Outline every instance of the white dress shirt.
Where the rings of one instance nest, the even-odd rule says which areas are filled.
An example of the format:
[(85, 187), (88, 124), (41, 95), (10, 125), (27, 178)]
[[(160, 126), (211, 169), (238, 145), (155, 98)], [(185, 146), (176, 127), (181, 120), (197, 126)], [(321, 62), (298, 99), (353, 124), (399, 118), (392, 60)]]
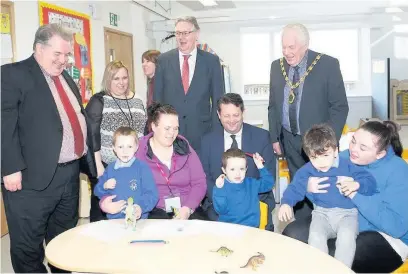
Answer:
[[(191, 85), (191, 82), (194, 74), (196, 61), (197, 55), (197, 49), (195, 46), (195, 49), (188, 55), (192, 55), (188, 58), (189, 70), (189, 85)], [(187, 54), (183, 54), (180, 50), (179, 52), (179, 56), (180, 68), (181, 76), (182, 74), (183, 69), (184, 57), (183, 56)]]
[[(233, 140), (230, 136), (234, 134), (231, 134), (224, 130), (224, 151), (226, 151), (231, 148), (231, 147)], [(243, 128), (242, 126), (239, 132), (235, 134), (235, 138), (237, 142), (238, 146), (238, 148), (242, 150), (242, 128)]]

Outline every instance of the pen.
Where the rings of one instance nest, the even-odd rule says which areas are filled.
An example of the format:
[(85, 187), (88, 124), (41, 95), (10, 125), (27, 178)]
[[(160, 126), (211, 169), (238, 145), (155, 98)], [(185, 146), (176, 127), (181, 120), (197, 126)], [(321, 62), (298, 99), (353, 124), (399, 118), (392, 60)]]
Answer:
[[(254, 155), (250, 153), (245, 152), (245, 156), (246, 155), (252, 158), (254, 157)], [(265, 160), (261, 161), (264, 162), (265, 162)]]
[(133, 240), (129, 242), (130, 244), (141, 243), (148, 243), (163, 244), (167, 244), (168, 242), (169, 241), (159, 240)]

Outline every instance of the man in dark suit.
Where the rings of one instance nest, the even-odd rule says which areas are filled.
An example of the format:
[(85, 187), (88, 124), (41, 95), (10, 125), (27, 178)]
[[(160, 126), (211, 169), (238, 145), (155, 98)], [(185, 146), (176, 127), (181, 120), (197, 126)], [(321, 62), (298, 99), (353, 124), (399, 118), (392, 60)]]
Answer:
[(153, 100), (162, 103), (173, 105), (176, 109), (179, 115), (180, 134), (185, 136), (195, 150), (199, 151), (201, 137), (208, 132), (214, 127), (220, 127), (215, 107), (212, 107), (224, 93), (224, 84), (221, 69), (220, 60), (216, 55), (197, 49), (196, 43), (199, 35), (199, 27), (196, 18), (192, 17), (184, 17), (176, 20), (175, 32), (178, 48), (161, 54), (158, 58), (158, 62), (155, 75), (155, 82)]
[[(275, 178), (276, 170), (276, 159), (273, 152), (268, 131), (245, 123), (243, 123), (244, 104), (240, 94), (228, 93), (219, 99), (217, 103), (218, 115), (223, 128), (218, 128), (207, 134), (202, 138), (201, 145), (200, 159), (207, 177), (207, 196), (203, 203), (203, 207), (211, 220), (217, 220), (218, 216), (213, 207), (212, 200), (212, 194), (216, 179), (222, 174), (222, 156), (223, 152), (231, 148), (238, 148), (249, 154), (253, 154), (257, 152), (264, 158), (266, 167)], [(268, 230), (273, 231), (272, 212), (275, 206), (275, 200), (272, 191), (258, 195), (260, 199), (268, 205), (268, 222), (266, 228)], [(259, 172), (252, 158), (248, 155), (247, 160), (248, 167), (246, 176), (255, 178), (259, 178)]]
[[(343, 80), (338, 60), (330, 56), (321, 54), (308, 49), (309, 43), (309, 33), (305, 26), (298, 24), (290, 24), (283, 29), (282, 38), (282, 46), (283, 58), (274, 61), (271, 66), (270, 77), (270, 94), (268, 111), (270, 135), (275, 153), (282, 154), (281, 145), (287, 161), (291, 179), (295, 175), (296, 171), (309, 160), (302, 149), (302, 136), (312, 125), (325, 122), (329, 123), (334, 128), (338, 140), (340, 139), (342, 130), (345, 124), (349, 109)], [(303, 207), (303, 203), (298, 206)]]
[[(73, 35), (57, 24), (43, 25), (37, 30), (33, 47), (34, 53), (31, 57), (21, 62), (1, 66), (1, 79), (2, 95), (1, 99), (2, 113), (1, 153), (2, 191), (10, 237), (10, 249), (12, 265), (16, 273), (43, 273), (47, 271), (43, 264), (44, 256), (43, 240), (47, 244), (55, 237), (61, 233), (76, 226), (78, 219), (79, 193), (79, 178), (80, 170), (91, 176), (96, 176), (96, 169), (89, 127), (79, 91), (75, 83), (64, 69), (72, 49), (72, 41)], [(50, 265), (52, 272), (62, 271)]]

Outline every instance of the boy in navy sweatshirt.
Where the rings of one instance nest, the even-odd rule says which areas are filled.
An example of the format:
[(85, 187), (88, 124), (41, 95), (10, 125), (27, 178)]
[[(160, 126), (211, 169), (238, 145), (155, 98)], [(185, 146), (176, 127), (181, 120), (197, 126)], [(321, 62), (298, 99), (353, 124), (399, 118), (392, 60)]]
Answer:
[[(95, 186), (94, 193), (98, 198), (108, 195), (116, 195), (114, 201), (124, 200), (127, 201), (129, 197), (132, 197), (134, 202), (134, 211), (136, 219), (143, 218), (147, 218), (148, 214), (156, 205), (158, 201), (158, 191), (151, 171), (147, 164), (136, 159), (134, 155), (138, 147), (138, 142), (137, 133), (132, 129), (128, 127), (120, 127), (115, 132), (113, 136), (113, 149), (118, 159), (114, 162), (108, 165), (103, 174), (99, 179), (97, 185)], [(125, 218), (125, 211), (114, 214), (107, 214), (107, 218), (112, 219), (120, 219)]]
[[(355, 241), (358, 234), (358, 212), (350, 198), (346, 196), (354, 190), (363, 195), (373, 195), (376, 191), (376, 182), (373, 176), (367, 171), (353, 164), (347, 159), (339, 158), (338, 153), (337, 140), (334, 130), (327, 124), (314, 125), (304, 136), (303, 141), (303, 148), (310, 161), (297, 171), (292, 181), (284, 193), (281, 201), (281, 205), (278, 216), (280, 221), (288, 221), (292, 219), (293, 215), (293, 211), (292, 207), (306, 196), (313, 202), (314, 207), (310, 229), (308, 243), (328, 254), (327, 240), (333, 238), (337, 238), (336, 245), (335, 258), (341, 261), (350, 268), (353, 262), (356, 245)], [(321, 193), (307, 193), (308, 180), (314, 180), (325, 181), (329, 187)], [(341, 193), (336, 182), (341, 181), (348, 181), (342, 190), (344, 194)]]
[(267, 169), (263, 164), (263, 159), (257, 152), (253, 156), (254, 161), (259, 171), (260, 175), (260, 179), (245, 177), (247, 169), (246, 156), (244, 152), (239, 149), (232, 148), (223, 153), (222, 162), (222, 170), (224, 174), (220, 175), (217, 179), (213, 191), (213, 202), (215, 211), (219, 214), (219, 221), (244, 225), (254, 227), (259, 227), (260, 219), (260, 202), (257, 194), (270, 191), (274, 183), (274, 179)]

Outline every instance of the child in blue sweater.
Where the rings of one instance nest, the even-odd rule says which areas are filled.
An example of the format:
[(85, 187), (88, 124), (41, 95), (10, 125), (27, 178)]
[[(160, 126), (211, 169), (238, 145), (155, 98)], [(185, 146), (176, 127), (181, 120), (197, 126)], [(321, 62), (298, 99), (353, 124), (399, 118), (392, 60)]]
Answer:
[[(158, 191), (150, 168), (144, 163), (135, 158), (135, 153), (138, 147), (138, 142), (137, 133), (132, 129), (128, 127), (120, 127), (115, 132), (113, 136), (113, 149), (116, 154), (118, 159), (114, 162), (108, 165), (104, 173), (99, 179), (97, 185), (95, 186), (94, 193), (98, 198), (109, 195), (116, 195), (114, 201), (124, 200), (127, 201), (129, 197), (132, 197), (134, 202), (134, 212), (136, 219), (144, 219), (148, 217), (148, 213), (155, 207), (158, 201)], [(107, 218), (112, 219), (120, 219), (125, 218), (125, 211), (114, 214), (107, 214)]]
[(259, 227), (260, 219), (260, 202), (257, 194), (267, 192), (271, 190), (274, 183), (274, 179), (267, 169), (263, 164), (263, 159), (257, 152), (253, 156), (255, 164), (259, 170), (260, 175), (260, 179), (245, 177), (247, 169), (246, 156), (244, 152), (238, 149), (231, 148), (224, 152), (222, 159), (222, 170), (224, 174), (220, 175), (217, 179), (213, 191), (213, 202), (215, 211), (219, 214), (219, 221), (244, 225), (254, 227)]
[[(327, 253), (328, 253), (327, 239), (337, 237), (336, 244), (335, 258), (341, 261), (348, 266), (351, 267), (354, 258), (356, 243), (355, 241), (358, 234), (358, 212), (354, 204), (348, 196), (351, 192), (356, 191), (363, 195), (373, 195), (376, 191), (376, 182), (373, 176), (366, 170), (351, 163), (349, 159), (339, 158), (338, 153), (337, 140), (334, 130), (327, 124), (314, 125), (304, 136), (303, 141), (303, 149), (311, 161), (297, 171), (292, 181), (284, 193), (281, 201), (281, 205), (278, 216), (280, 221), (288, 221), (292, 219), (293, 215), (293, 211), (292, 207), (306, 196), (313, 202), (314, 207), (308, 240), (309, 244)], [(326, 193), (307, 193), (308, 180), (314, 180), (327, 181), (328, 187)], [(347, 183), (343, 184), (344, 195), (341, 193), (337, 184), (339, 180), (344, 181), (349, 178)]]

